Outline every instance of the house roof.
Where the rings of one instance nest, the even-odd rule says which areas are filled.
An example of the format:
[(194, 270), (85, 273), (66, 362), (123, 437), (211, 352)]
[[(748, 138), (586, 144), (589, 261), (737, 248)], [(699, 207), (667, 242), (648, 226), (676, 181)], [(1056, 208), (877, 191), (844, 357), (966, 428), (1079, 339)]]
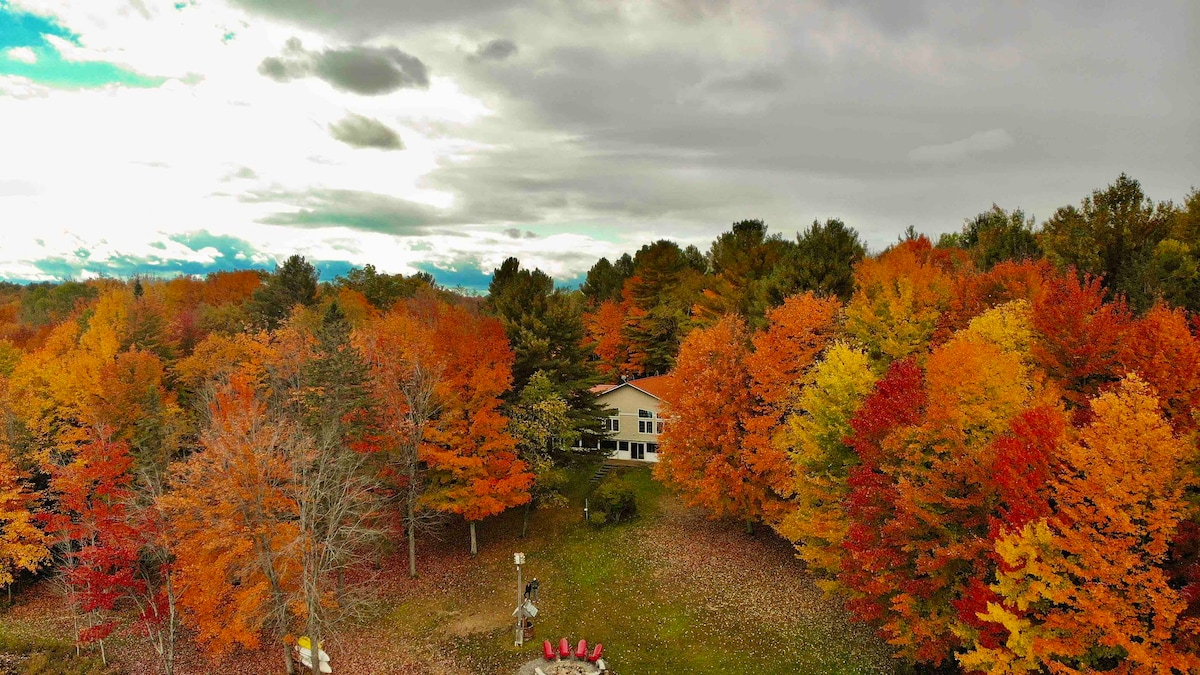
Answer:
[(631, 380), (618, 384), (603, 384), (592, 387), (591, 391), (601, 396), (623, 386), (630, 386), (654, 397), (662, 400), (665, 395), (665, 391), (670, 379), (670, 375), (660, 375)]

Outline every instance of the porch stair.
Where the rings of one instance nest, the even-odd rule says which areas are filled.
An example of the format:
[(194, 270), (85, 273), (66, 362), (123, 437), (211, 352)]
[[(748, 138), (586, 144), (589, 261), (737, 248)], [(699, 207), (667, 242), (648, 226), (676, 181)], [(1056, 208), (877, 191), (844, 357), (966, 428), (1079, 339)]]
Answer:
[(595, 485), (602, 481), (605, 476), (615, 467), (607, 461), (601, 465), (589, 480), (590, 484)]

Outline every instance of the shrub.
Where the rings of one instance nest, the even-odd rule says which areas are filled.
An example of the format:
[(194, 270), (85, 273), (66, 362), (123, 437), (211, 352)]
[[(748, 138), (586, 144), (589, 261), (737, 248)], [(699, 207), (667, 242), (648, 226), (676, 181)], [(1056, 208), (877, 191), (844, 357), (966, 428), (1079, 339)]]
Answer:
[(636, 491), (630, 483), (620, 478), (610, 478), (601, 483), (590, 499), (590, 518), (593, 525), (615, 524), (635, 517), (637, 513)]

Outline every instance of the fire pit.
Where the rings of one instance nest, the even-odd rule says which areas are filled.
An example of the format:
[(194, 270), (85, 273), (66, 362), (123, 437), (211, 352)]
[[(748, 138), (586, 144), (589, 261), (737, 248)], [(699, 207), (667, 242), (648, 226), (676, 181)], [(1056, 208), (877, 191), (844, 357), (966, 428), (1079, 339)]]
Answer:
[(596, 664), (581, 661), (567, 660), (552, 662), (548, 662), (543, 659), (538, 659), (525, 664), (518, 670), (516, 675), (535, 675), (535, 668), (540, 668), (545, 675), (598, 675), (601, 671)]

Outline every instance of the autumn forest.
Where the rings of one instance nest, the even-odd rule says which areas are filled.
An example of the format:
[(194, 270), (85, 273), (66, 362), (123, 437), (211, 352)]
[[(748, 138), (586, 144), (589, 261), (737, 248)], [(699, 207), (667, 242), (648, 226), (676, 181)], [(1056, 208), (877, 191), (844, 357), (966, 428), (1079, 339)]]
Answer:
[(969, 673), (1200, 673), (1200, 205), (1195, 189), (1179, 203), (1149, 199), (1136, 179), (1123, 175), (1042, 221), (996, 206), (966, 220), (960, 231), (932, 238), (912, 228), (884, 251), (868, 251), (853, 228), (834, 218), (784, 236), (757, 219), (736, 222), (705, 250), (659, 239), (615, 260), (599, 259), (579, 289), (557, 287), (550, 276), (510, 258), (495, 270), (486, 296), (440, 287), (429, 274), (390, 275), (368, 265), (325, 283), (306, 259), (294, 255), (275, 269), (0, 286), (0, 578), (11, 597), (53, 584), (81, 652), (108, 660), (116, 633), (135, 635), (162, 674), (175, 673), (177, 646), (187, 641), (216, 656), (237, 649), (272, 649), (290, 674), (296, 635), (324, 640), (371, 594), (383, 550), (401, 551), (411, 578), (421, 576), (430, 532), (468, 539), (472, 554), (487, 544), (488, 518), (519, 508), (526, 523), (562, 503), (567, 471), (607, 433), (594, 386), (648, 375), (670, 375), (655, 478), (708, 516), (774, 532), (794, 545), (797, 561), (856, 620), (877, 631), (905, 667)]

